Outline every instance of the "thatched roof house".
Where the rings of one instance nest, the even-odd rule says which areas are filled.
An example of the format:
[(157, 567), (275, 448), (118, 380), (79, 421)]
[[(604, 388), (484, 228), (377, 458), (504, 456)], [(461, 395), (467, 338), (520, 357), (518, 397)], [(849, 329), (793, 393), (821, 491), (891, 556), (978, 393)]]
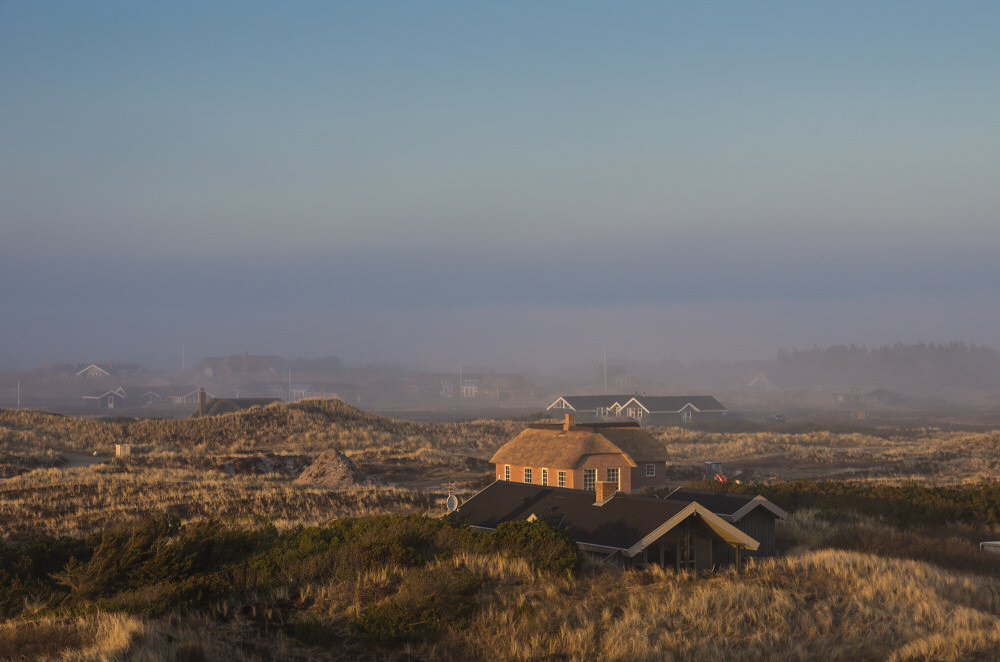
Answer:
[(575, 424), (573, 414), (567, 414), (564, 424), (538, 424), (530, 426), (496, 452), (489, 462), (495, 463), (497, 480), (501, 480), (588, 490), (594, 490), (598, 481), (614, 482), (619, 490), (627, 492), (665, 484), (666, 447), (636, 423), (611, 423)]

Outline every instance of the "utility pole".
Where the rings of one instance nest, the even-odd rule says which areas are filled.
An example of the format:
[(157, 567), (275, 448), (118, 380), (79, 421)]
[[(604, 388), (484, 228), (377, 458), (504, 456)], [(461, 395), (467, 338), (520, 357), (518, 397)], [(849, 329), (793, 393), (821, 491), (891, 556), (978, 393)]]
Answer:
[(17, 409), (20, 409), (20, 383), (18, 380), (17, 385)]
[(606, 350), (604, 350), (603, 355), (603, 363), (604, 385), (604, 393), (607, 393), (607, 367)]

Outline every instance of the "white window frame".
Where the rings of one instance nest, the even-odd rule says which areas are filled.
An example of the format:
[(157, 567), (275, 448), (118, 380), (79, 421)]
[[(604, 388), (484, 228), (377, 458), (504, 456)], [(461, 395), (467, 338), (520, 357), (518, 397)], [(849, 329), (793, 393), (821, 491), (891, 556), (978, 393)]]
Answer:
[(645, 473), (646, 477), (655, 477), (656, 473), (656, 465), (653, 463), (647, 463), (646, 466)]
[(523, 482), (526, 484), (532, 484), (532, 469), (529, 467), (525, 467), (523, 470)]
[(510, 465), (505, 465), (504, 474), (504, 479), (506, 482), (510, 482), (510, 479), (511, 469)]
[(561, 470), (557, 472), (557, 487), (566, 487), (566, 471)]
[(544, 467), (541, 471), (541, 486), (548, 486), (548, 469)]
[(620, 468), (614, 467), (612, 468), (607, 468), (606, 473), (608, 482), (615, 482), (619, 490), (621, 486), (621, 472)]
[(583, 469), (583, 490), (596, 491), (596, 469)]

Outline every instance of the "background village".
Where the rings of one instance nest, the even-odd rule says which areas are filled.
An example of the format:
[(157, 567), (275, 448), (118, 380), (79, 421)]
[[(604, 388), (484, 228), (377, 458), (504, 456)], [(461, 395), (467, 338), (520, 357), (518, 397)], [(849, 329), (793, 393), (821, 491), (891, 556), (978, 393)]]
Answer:
[(172, 371), (151, 368), (139, 363), (109, 360), (71, 364), (55, 363), (26, 370), (0, 373), (0, 407), (26, 407), (76, 415), (119, 415), (149, 417), (189, 417), (202, 388), (212, 398), (225, 401), (230, 411), (275, 401), (292, 402), (313, 398), (337, 398), (362, 409), (415, 420), (459, 420), (474, 417), (527, 417), (541, 413), (561, 395), (626, 394), (652, 396), (711, 394), (726, 406), (728, 418), (765, 422), (804, 420), (865, 425), (894, 424), (1000, 423), (1000, 356), (994, 349), (958, 343), (950, 345), (901, 345), (871, 349), (853, 346), (780, 353), (773, 361), (683, 364), (677, 362), (645, 363), (625, 360), (595, 361), (547, 375), (505, 373), (486, 366), (457, 362), (452, 371), (420, 371), (392, 365), (347, 366), (336, 358), (296, 359), (243, 353), (202, 359), (190, 368)]

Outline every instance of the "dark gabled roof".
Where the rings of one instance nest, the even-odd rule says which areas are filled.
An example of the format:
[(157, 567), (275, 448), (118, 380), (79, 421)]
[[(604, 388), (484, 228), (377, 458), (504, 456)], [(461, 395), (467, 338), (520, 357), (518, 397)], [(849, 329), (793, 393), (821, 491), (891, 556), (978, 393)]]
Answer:
[(666, 497), (667, 501), (689, 502), (696, 501), (708, 508), (714, 513), (731, 522), (737, 522), (748, 513), (759, 507), (763, 507), (778, 518), (783, 520), (787, 518), (787, 512), (777, 506), (762, 496), (749, 494), (708, 490), (702, 490), (679, 488)]
[[(634, 401), (650, 413), (679, 413), (685, 406), (689, 405), (699, 412), (707, 412), (726, 411), (726, 407), (721, 404), (715, 397), (706, 395), (680, 396), (652, 396), (633, 394), (617, 395), (563, 396), (549, 406), (548, 410), (552, 409), (562, 400), (577, 412), (593, 411), (599, 408), (609, 409), (626, 406), (630, 401)], [(562, 407), (556, 409), (566, 409)]]
[(99, 365), (91, 363), (92, 364), (77, 364), (73, 369), (74, 373), (78, 375), (84, 372), (89, 371), (92, 369), (102, 372), (106, 375), (111, 376), (107, 369), (104, 368)]
[(677, 413), (689, 405), (699, 412), (707, 412), (726, 411), (725, 407), (713, 396), (700, 395), (696, 396), (634, 396), (634, 400), (652, 414), (659, 413)]
[(120, 398), (127, 399), (127, 395), (122, 387), (120, 385), (117, 389), (101, 392), (92, 392), (83, 396), (86, 399), (99, 399), (109, 395), (112, 395)]
[(633, 424), (573, 425), (568, 431), (561, 425), (531, 425), (497, 451), (489, 462), (555, 468), (576, 468), (586, 456), (604, 454), (615, 455), (622, 454), (633, 467), (643, 462), (658, 462), (667, 460), (667, 452), (665, 446), (643, 429)]
[(451, 516), (477, 527), (495, 529), (500, 523), (536, 519), (561, 522), (560, 529), (565, 531), (579, 543), (609, 550), (622, 550), (628, 556), (633, 556), (678, 523), (693, 515), (699, 516), (722, 540), (752, 549), (757, 549), (757, 542), (698, 504), (618, 494), (597, 506), (593, 492), (502, 481), (496, 481), (461, 505)]
[(610, 408), (618, 404), (623, 404), (632, 398), (635, 394), (626, 394), (622, 395), (587, 395), (563, 396), (555, 401), (547, 408), (551, 410), (558, 401), (563, 399), (574, 411), (590, 411), (600, 408)]

